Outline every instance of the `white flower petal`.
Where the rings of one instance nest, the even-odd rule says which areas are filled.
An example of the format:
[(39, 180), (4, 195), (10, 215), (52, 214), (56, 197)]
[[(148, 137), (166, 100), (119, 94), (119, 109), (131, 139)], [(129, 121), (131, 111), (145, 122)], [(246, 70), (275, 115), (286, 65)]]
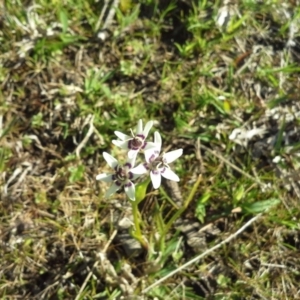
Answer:
[(109, 189), (107, 191), (105, 195), (105, 197), (109, 197), (113, 194), (118, 190), (120, 189), (120, 185), (119, 187), (116, 183), (113, 183)]
[(159, 150), (157, 149), (161, 147), (158, 147), (158, 144), (151, 142), (147, 142), (145, 148), (144, 149), (145, 151), (151, 149), (156, 149)]
[(138, 152), (137, 150), (136, 153), (132, 154), (132, 157), (128, 158), (127, 164), (128, 162), (130, 165), (130, 169), (134, 168), (136, 159)]
[(129, 171), (132, 172), (130, 173), (137, 174), (141, 175), (146, 173), (149, 171), (145, 168), (144, 164), (141, 164), (139, 165)]
[(138, 150), (136, 150), (130, 149), (128, 152), (128, 158), (132, 160), (134, 159), (135, 162), (135, 159), (138, 153)]
[(154, 143), (150, 142), (147, 142), (147, 144), (145, 148), (144, 149), (145, 159), (148, 164), (150, 162), (150, 158), (154, 159), (158, 157), (160, 153), (162, 140), (160, 134), (157, 132), (155, 132), (154, 137)]
[(140, 174), (132, 174), (131, 180), (133, 181), (140, 177), (142, 175)]
[(163, 172), (161, 172), (161, 174), (164, 178), (174, 181), (178, 182), (179, 181), (180, 181), (179, 177), (170, 169), (169, 168), (165, 168)]
[(121, 132), (117, 131), (114, 132), (117, 137), (123, 141), (127, 140), (132, 138), (132, 137), (125, 134)]
[(109, 166), (114, 169), (118, 164), (118, 161), (112, 156), (106, 152), (103, 152), (103, 156)]
[(125, 192), (129, 198), (133, 201), (135, 201), (135, 186), (131, 181), (126, 184), (124, 190), (125, 188)]
[(161, 177), (160, 173), (155, 173), (151, 171), (150, 174), (150, 176), (152, 183), (154, 189), (158, 189), (160, 187), (161, 183)]
[(121, 147), (122, 144), (123, 146), (124, 141), (116, 140), (112, 140), (112, 142), (115, 146), (120, 147)]
[(143, 134), (143, 123), (141, 119), (138, 121), (138, 123), (136, 129), (136, 135), (139, 134)]
[(112, 140), (112, 143), (116, 146), (123, 149), (128, 149), (128, 141), (126, 140), (127, 141)]
[(156, 131), (154, 134), (154, 143), (156, 144), (159, 151), (160, 153), (161, 149), (162, 142), (161, 135), (159, 133), (159, 132)]
[(146, 136), (147, 137), (149, 132), (153, 125), (153, 121), (148, 121), (150, 122), (147, 122), (143, 131), (143, 134), (146, 140)]
[(151, 160), (152, 161), (158, 157), (160, 153), (160, 151), (159, 151), (155, 148), (151, 148), (153, 149), (146, 150), (144, 154), (145, 155), (145, 159), (147, 163), (150, 163), (150, 158)]
[(112, 182), (112, 176), (114, 175), (110, 174), (102, 173), (103, 174), (99, 174), (96, 176), (96, 180), (100, 180), (106, 182)]
[(165, 159), (167, 163), (171, 163), (172, 162), (181, 156), (183, 152), (183, 149), (176, 149), (178, 150), (171, 151), (164, 154), (164, 159)]

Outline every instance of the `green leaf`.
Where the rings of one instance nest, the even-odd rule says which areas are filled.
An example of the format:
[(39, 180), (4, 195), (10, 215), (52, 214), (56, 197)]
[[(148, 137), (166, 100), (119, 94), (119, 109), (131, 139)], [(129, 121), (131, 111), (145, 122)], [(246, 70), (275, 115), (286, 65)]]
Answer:
[(235, 202), (238, 202), (244, 197), (245, 193), (244, 187), (242, 185), (240, 186), (234, 191), (234, 195), (233, 195), (235, 200), (237, 201)]
[(228, 33), (232, 33), (238, 29), (239, 29), (239, 27), (243, 25), (244, 21), (249, 17), (246, 15), (243, 16), (243, 17), (237, 20), (230, 20), (227, 30)]
[(209, 193), (205, 193), (197, 202), (196, 210), (195, 211), (195, 215), (201, 223), (204, 223), (204, 219), (206, 215), (206, 209), (205, 204), (210, 198), (211, 194)]
[(244, 204), (241, 206), (244, 212), (253, 213), (259, 213), (267, 210), (274, 206), (275, 206), (281, 202), (279, 201), (281, 200), (272, 198), (273, 199), (263, 200), (265, 201), (260, 201), (253, 203)]
[(148, 179), (136, 185), (136, 189), (135, 194), (136, 198), (135, 202), (138, 203), (140, 202), (145, 198), (148, 185), (150, 182), (150, 178), (148, 178)]
[(201, 223), (204, 223), (204, 218), (206, 214), (206, 212), (205, 205), (202, 203), (198, 203), (196, 209), (195, 214), (198, 219)]
[(279, 153), (283, 143), (285, 128), (286, 130), (286, 120), (285, 115), (283, 115), (283, 119), (280, 126), (279, 131), (277, 135), (276, 141), (274, 147), (275, 148), (275, 152), (276, 154)]
[(71, 173), (69, 179), (70, 182), (73, 183), (82, 179), (83, 178), (83, 174), (85, 169), (83, 165), (79, 165), (77, 166), (73, 166), (68, 168), (69, 172)]
[(59, 18), (62, 25), (63, 34), (64, 33), (66, 33), (68, 26), (68, 18), (67, 13), (66, 11), (62, 9), (63, 10), (60, 10), (59, 14)]
[(287, 95), (283, 95), (283, 96), (273, 99), (269, 102), (266, 104), (269, 109), (271, 109), (278, 106), (282, 104), (286, 101), (287, 101), (288, 97)]

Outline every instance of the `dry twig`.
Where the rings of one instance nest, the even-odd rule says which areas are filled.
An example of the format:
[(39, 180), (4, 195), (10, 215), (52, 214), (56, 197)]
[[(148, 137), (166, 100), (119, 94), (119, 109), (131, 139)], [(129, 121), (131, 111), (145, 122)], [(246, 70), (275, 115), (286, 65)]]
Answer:
[(221, 247), (223, 245), (230, 242), (232, 240), (242, 233), (248, 227), (262, 216), (262, 214), (258, 214), (250, 220), (238, 230), (220, 243), (209, 249), (203, 253), (197, 256), (183, 265), (171, 272), (167, 275), (158, 280), (148, 287), (142, 291), (142, 295), (146, 293), (158, 285), (179, 272), (185, 269), (191, 265), (196, 263), (197, 262), (201, 259), (210, 254)]

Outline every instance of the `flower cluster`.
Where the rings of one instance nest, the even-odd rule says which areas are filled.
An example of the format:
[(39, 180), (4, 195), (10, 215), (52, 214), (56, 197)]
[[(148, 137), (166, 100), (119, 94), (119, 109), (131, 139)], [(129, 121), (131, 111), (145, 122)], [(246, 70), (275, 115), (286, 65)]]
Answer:
[[(139, 120), (137, 126), (135, 135), (131, 130), (132, 137), (115, 130), (115, 134), (120, 140), (112, 140), (113, 144), (128, 151), (128, 158), (125, 164), (121, 164), (112, 156), (106, 152), (103, 152), (103, 156), (110, 167), (115, 171), (111, 174), (103, 173), (96, 176), (96, 180), (100, 180), (113, 183), (106, 193), (106, 197), (108, 197), (123, 187), (128, 197), (133, 201), (135, 200), (135, 189), (134, 180), (144, 174), (149, 174), (154, 188), (158, 189), (161, 183), (161, 176), (174, 181), (179, 181), (179, 177), (173, 172), (168, 165), (182, 155), (183, 150), (179, 149), (165, 153), (161, 153), (162, 140), (160, 134), (156, 131), (154, 134), (154, 142), (150, 142), (146, 140), (150, 130), (153, 125), (153, 121), (148, 121), (144, 129), (142, 120)], [(143, 150), (145, 161), (136, 166), (135, 165), (138, 155)]]

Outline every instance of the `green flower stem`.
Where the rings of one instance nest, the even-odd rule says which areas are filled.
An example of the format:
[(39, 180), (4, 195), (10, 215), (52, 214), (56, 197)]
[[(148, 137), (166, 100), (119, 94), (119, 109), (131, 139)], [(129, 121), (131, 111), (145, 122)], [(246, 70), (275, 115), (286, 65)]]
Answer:
[(135, 235), (137, 236), (141, 236), (140, 223), (139, 216), (138, 205), (136, 201), (131, 201), (132, 205), (132, 210), (134, 222), (135, 230)]
[(132, 205), (132, 209), (134, 225), (135, 230), (131, 232), (134, 238), (138, 240), (144, 248), (148, 249), (148, 245), (147, 243), (144, 239), (141, 232), (140, 225), (140, 215), (138, 209), (138, 202), (136, 201), (130, 201)]
[(199, 175), (197, 180), (192, 189), (188, 197), (185, 201), (182, 207), (173, 215), (166, 225), (163, 232), (162, 237), (164, 237), (169, 231), (174, 222), (177, 220), (186, 209), (190, 203), (194, 198), (195, 194), (202, 179), (202, 175)]

